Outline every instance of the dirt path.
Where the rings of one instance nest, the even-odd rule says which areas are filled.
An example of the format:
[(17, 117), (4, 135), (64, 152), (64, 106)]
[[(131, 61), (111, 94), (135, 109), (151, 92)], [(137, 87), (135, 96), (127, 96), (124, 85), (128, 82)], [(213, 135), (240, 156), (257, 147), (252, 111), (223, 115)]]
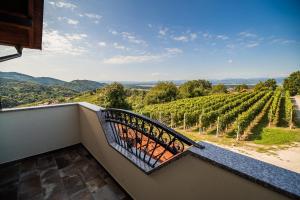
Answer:
[(296, 112), (296, 116), (295, 120), (300, 124), (300, 96), (299, 95), (292, 97), (292, 98), (295, 108)]
[(270, 148), (265, 152), (258, 152), (257, 149), (259, 145), (252, 144), (240, 146), (234, 146), (220, 145), (215, 143), (214, 144), (230, 150), (250, 157), (269, 163), (278, 166), (295, 172), (300, 173), (300, 143), (294, 143), (293, 146), (287, 146), (287, 148), (283, 148), (279, 149), (278, 148), (274, 146), (275, 147), (270, 146)]

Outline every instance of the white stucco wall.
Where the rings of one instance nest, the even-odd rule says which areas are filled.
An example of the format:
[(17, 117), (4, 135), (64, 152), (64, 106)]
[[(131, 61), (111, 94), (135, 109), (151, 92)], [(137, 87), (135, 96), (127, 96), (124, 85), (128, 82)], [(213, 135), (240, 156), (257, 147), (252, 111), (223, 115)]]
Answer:
[(5, 110), (0, 112), (0, 164), (47, 152), (53, 150), (69, 146), (75, 144), (80, 143), (79, 132), (79, 121), (78, 104), (64, 104), (66, 105), (54, 106), (43, 106), (31, 108), (11, 109)]

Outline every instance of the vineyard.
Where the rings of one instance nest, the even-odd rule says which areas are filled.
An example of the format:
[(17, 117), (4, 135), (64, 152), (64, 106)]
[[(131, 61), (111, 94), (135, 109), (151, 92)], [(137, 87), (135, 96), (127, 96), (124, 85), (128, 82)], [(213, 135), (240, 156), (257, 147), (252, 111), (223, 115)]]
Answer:
[[(168, 103), (150, 105), (146, 106), (137, 112), (159, 121), (173, 128), (182, 129), (191, 129), (199, 131), (200, 134), (215, 134), (218, 136), (227, 135), (236, 137), (238, 139), (245, 139), (252, 134), (252, 129), (260, 123), (263, 118), (267, 118), (270, 126), (277, 126), (280, 120), (285, 121), (291, 128), (293, 125), (294, 112), (292, 103), (290, 97), (289, 92), (279, 88), (274, 91), (245, 92), (239, 93), (214, 95), (176, 100)], [(285, 115), (281, 115), (282, 111)]]

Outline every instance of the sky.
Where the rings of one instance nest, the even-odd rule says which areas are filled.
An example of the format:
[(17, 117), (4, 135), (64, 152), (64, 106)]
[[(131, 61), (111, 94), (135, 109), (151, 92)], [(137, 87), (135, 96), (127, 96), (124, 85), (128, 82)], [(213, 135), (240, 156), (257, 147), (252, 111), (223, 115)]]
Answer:
[[(294, 0), (146, 0), (45, 0), (44, 13), (43, 47), (42, 51), (25, 49), (22, 57), (9, 61), (0, 63), (0, 71), (13, 71), (28, 74), (34, 76), (47, 76), (69, 81), (76, 79), (86, 79), (98, 81), (136, 81), (169, 80), (212, 79), (269, 77), (279, 77), (286, 76), (292, 72), (300, 69), (300, 0)], [(0, 46), (0, 56), (15, 52), (11, 47)]]

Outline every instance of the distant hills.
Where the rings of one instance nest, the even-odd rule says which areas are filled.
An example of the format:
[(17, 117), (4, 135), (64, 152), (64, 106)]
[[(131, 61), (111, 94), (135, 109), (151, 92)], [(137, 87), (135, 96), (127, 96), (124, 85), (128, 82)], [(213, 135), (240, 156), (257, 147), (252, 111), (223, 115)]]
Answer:
[(92, 90), (103, 87), (106, 83), (100, 83), (95, 81), (85, 80), (75, 80), (68, 82), (53, 78), (47, 77), (35, 77), (20, 73), (14, 72), (0, 72), (0, 78), (4, 79), (8, 79), (17, 81), (33, 83), (42, 85), (43, 86), (58, 86), (62, 87), (79, 92), (82, 92)]
[(4, 108), (10, 107), (14, 107), (19, 105), (42, 101), (50, 102), (53, 101), (65, 101), (66, 98), (70, 98), (79, 95), (80, 93), (97, 89), (102, 87), (106, 84), (88, 80), (75, 80), (68, 82), (48, 77), (35, 77), (15, 72), (0, 72), (0, 95), (2, 104)]
[[(241, 84), (251, 85), (255, 85), (256, 84), (260, 81), (265, 81), (270, 78), (263, 77), (261, 78), (239, 78), (219, 79), (209, 79), (210, 82), (214, 85), (219, 84), (223, 84), (228, 86), (228, 87)], [(157, 84), (160, 81), (120, 81), (125, 87), (132, 88), (150, 88)], [(189, 80), (168, 80), (179, 86), (180, 85), (188, 81)], [(273, 79), (277, 80), (276, 81), (278, 85), (282, 85), (284, 80), (287, 77), (278, 77)], [(102, 82), (109, 83), (114, 82), (112, 81), (104, 81)]]
[(2, 105), (4, 108), (10, 107), (14, 107), (22, 104), (26, 104), (47, 99), (58, 99), (62, 98), (71, 97), (78, 94), (78, 92), (74, 90), (67, 88), (59, 86), (48, 86), (28, 81), (19, 81), (11, 79), (4, 78), (0, 78), (0, 94)]

